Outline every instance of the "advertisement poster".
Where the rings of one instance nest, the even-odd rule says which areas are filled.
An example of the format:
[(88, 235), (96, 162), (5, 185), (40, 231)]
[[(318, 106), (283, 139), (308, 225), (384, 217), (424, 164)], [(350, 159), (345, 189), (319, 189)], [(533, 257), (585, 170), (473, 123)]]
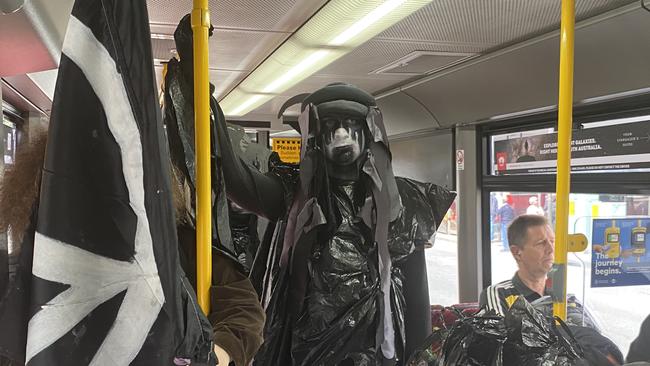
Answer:
[(605, 219), (593, 219), (592, 243), (591, 287), (600, 287), (650, 285), (650, 256), (647, 251), (648, 245), (648, 233), (650, 226), (650, 217), (637, 217), (633, 218)]
[(465, 158), (464, 154), (464, 150), (458, 149), (460, 150), (456, 150), (456, 164), (457, 170), (464, 170), (465, 168), (464, 162)]
[[(572, 157), (571, 170), (575, 172), (641, 169), (650, 170), (650, 123), (646, 121), (632, 123), (614, 124), (572, 131)], [(495, 175), (515, 174), (548, 174), (556, 172), (557, 146), (557, 133), (550, 129), (526, 133), (512, 134), (493, 136), (493, 149), (492, 153), (493, 171)]]

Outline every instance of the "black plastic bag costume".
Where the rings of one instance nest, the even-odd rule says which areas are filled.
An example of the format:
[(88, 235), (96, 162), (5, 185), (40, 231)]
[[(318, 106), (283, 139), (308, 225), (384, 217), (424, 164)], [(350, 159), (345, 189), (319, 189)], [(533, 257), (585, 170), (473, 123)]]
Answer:
[(563, 325), (557, 328), (554, 324), (555, 320), (544, 316), (522, 297), (518, 297), (504, 317), (484, 310), (475, 316), (461, 319), (449, 330), (439, 330), (440, 334), (431, 336), (423, 346), (408, 363), (407, 366), (459, 366), (463, 365), (488, 366), (539, 366), (544, 365), (567, 366), (591, 365), (584, 357), (583, 351), (569, 329)]
[[(164, 110), (163, 121), (166, 127), (171, 159), (175, 170), (175, 177), (187, 193), (188, 201), (181, 203), (186, 206), (185, 213), (190, 216), (181, 219), (193, 227), (195, 222), (196, 182), (194, 140), (195, 136), (193, 87), (192, 44), (192, 35), (190, 25), (190, 18), (188, 14), (180, 23), (174, 34), (178, 53), (186, 58), (183, 62), (173, 59), (168, 62), (165, 80)], [(223, 178), (219, 164), (219, 153), (214, 139), (215, 133), (215, 124), (211, 122), (211, 162), (212, 192), (214, 200), (212, 212), (212, 235), (215, 245), (228, 254), (236, 256), (231, 240), (227, 200)], [(214, 90), (214, 86), (210, 84), (211, 94)]]
[[(229, 220), (232, 237), (233, 248), (239, 262), (243, 267), (247, 276), (249, 273), (260, 243), (258, 232), (259, 221), (257, 215), (247, 212), (230, 200), (228, 200), (229, 210)], [(251, 167), (263, 173), (268, 172), (269, 163), (269, 159), (272, 153), (265, 144), (251, 141), (243, 127), (232, 125), (228, 126), (231, 143), (242, 160)]]
[(254, 258), (260, 243), (257, 230), (258, 224), (258, 219), (257, 215), (245, 212), (231, 202), (229, 202), (229, 218), (230, 230), (232, 234), (232, 241), (234, 250), (238, 261), (242, 266), (246, 274), (250, 272)]
[[(264, 346), (256, 357), (256, 365), (358, 365), (390, 365), (403, 363), (406, 331), (404, 323), (406, 301), (403, 290), (405, 279), (399, 264), (421, 248), (431, 238), (455, 195), (434, 185), (403, 179), (396, 180), (392, 171), (388, 141), (380, 112), (372, 96), (355, 87), (345, 84), (332, 84), (313, 93), (303, 102), (300, 123), (302, 146), (299, 178), (294, 168), (284, 165), (275, 166), (266, 176), (255, 172), (244, 164), (233, 154), (222, 122), (217, 133), (222, 149), (223, 167), (229, 198), (248, 210), (278, 221), (269, 246), (262, 246), (254, 262), (253, 277), (259, 279), (263, 304), (268, 307)], [(328, 156), (328, 145), (341, 130), (359, 145), (358, 158), (345, 165)], [(337, 159), (354, 155), (348, 146), (335, 151)]]
[[(216, 345), (226, 351), (235, 365), (248, 365), (262, 342), (262, 332), (264, 321), (264, 313), (258, 301), (256, 292), (247, 276), (247, 271), (238, 260), (231, 233), (228, 213), (229, 209), (221, 167), (218, 146), (215, 142), (216, 127), (214, 118), (217, 110), (215, 99), (211, 97), (211, 140), (212, 214), (212, 261), (213, 267), (210, 294), (211, 309), (208, 318), (213, 328), (212, 337)], [(172, 163), (174, 169), (175, 197), (179, 241), (180, 261), (192, 285), (196, 286), (196, 276), (195, 187), (194, 118), (192, 45), (192, 31), (190, 25), (190, 14), (180, 21), (174, 35), (181, 62), (174, 59), (169, 61), (165, 81), (164, 118)], [(215, 86), (209, 85), (212, 92)]]

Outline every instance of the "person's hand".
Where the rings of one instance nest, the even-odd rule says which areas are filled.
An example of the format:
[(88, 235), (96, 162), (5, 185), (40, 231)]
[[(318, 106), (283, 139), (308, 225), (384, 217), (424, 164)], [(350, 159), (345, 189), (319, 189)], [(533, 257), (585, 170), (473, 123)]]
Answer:
[(217, 357), (218, 362), (217, 365), (221, 366), (225, 366), (229, 365), (231, 359), (230, 358), (229, 354), (222, 348), (217, 345), (214, 346), (214, 351)]

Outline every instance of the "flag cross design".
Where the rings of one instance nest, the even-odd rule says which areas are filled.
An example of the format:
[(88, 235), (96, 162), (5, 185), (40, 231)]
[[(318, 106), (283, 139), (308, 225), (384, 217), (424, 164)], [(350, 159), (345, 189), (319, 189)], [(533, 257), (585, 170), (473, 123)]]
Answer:
[(84, 74), (104, 109), (109, 129), (120, 149), (123, 174), (129, 197), (129, 204), (137, 219), (135, 238), (135, 254), (132, 261), (119, 261), (89, 252), (76, 246), (37, 233), (35, 237), (33, 275), (45, 280), (70, 285), (67, 289), (42, 306), (29, 322), (26, 357), (26, 363), (66, 334), (95, 308), (122, 292), (126, 291), (125, 295), (113, 324), (89, 365), (128, 365), (137, 356), (165, 301), (164, 293), (155, 259), (151, 234), (145, 204), (142, 142), (122, 76), (114, 60), (104, 46), (87, 26), (77, 18), (71, 15), (62, 51)]

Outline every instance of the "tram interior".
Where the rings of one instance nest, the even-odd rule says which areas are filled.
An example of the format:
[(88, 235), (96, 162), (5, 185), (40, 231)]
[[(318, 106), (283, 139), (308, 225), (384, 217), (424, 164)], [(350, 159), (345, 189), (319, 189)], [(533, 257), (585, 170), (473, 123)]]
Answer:
[[(497, 143), (556, 133), (560, 53), (560, 0), (405, 0), (394, 6), (394, 13), (376, 24), (369, 36), (360, 31), (362, 41), (333, 45), (323, 43), (337, 22), (352, 25), (354, 12), (342, 16), (349, 7), (366, 13), (385, 1), (307, 0), (209, 0), (213, 34), (209, 40), (209, 77), (228, 122), (244, 131), (250, 141), (273, 148), (276, 140), (297, 139), (300, 135), (291, 125), (298, 121), (300, 106), (294, 105), (277, 115), (291, 97), (312, 92), (332, 82), (348, 82), (374, 95), (383, 115), (391, 147), (395, 175), (437, 184), (460, 194), (425, 251), (430, 303), (446, 306), (477, 301), (483, 287), (509, 279), (517, 269), (511, 253), (503, 248), (504, 223), (496, 211), (509, 204), (517, 216), (525, 213), (534, 200), (551, 223), (555, 223), (555, 174), (551, 172), (509, 172), (500, 167)], [(633, 123), (647, 140), (650, 134), (650, 13), (639, 0), (575, 0), (574, 132)], [(569, 254), (567, 287), (590, 310), (606, 335), (626, 354), (650, 308), (650, 284), (594, 286), (593, 244), (604, 245), (597, 228), (601, 220), (634, 221), (638, 227), (650, 222), (650, 166), (574, 172), (575, 181), (569, 197), (569, 233), (584, 233), (590, 243), (585, 251)], [(73, 0), (0, 0), (0, 64), (4, 158), (0, 163), (0, 172), (14, 163), (16, 146), (35, 129), (47, 126), (52, 109), (59, 59)], [(159, 87), (163, 80), (164, 65), (177, 54), (173, 33), (180, 19), (191, 11), (192, 1), (147, 0), (153, 62)], [(318, 51), (335, 53), (331, 61), (325, 58), (296, 72), (295, 67)], [(295, 72), (272, 87), (271, 80), (293, 67)], [(640, 269), (650, 280), (650, 260), (647, 254)], [(634, 157), (650, 163), (648, 148)], [(13, 242), (5, 233), (3, 246), (11, 253)], [(524, 146), (518, 150), (542, 150), (542, 146)]]

